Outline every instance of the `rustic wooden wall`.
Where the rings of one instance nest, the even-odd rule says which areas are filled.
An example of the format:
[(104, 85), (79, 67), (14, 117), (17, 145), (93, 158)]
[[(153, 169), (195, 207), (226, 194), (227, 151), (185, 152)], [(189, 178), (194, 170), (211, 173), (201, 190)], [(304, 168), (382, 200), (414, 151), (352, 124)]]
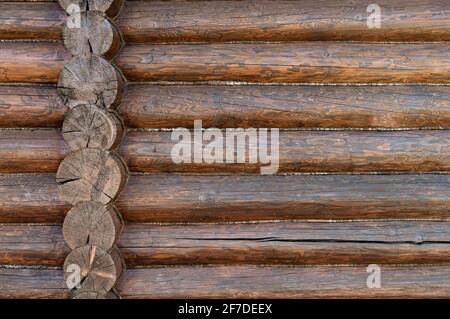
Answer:
[[(117, 244), (128, 266), (116, 289), (123, 298), (265, 297), (450, 297), (450, 131), (450, 2), (446, 0), (380, 0), (382, 28), (369, 30), (366, 25), (366, 4), (348, 0), (265, 1), (179, 1), (126, 1), (116, 22), (127, 43), (114, 61), (128, 80), (119, 113), (128, 129), (119, 151), (133, 173), (117, 203), (126, 225)], [(60, 72), (71, 56), (61, 42), (66, 15), (56, 1), (0, 1), (0, 197), (0, 298), (68, 298), (61, 267), (70, 250), (62, 238), (62, 222), (70, 206), (60, 198), (55, 179), (56, 169), (69, 152), (60, 129), (67, 109), (58, 96), (56, 85)], [(280, 171), (276, 176), (261, 176), (255, 164), (174, 164), (170, 158), (170, 127), (192, 127), (195, 119), (203, 119), (203, 127), (280, 127)], [(368, 264), (380, 264), (382, 272), (382, 288), (366, 288)]]

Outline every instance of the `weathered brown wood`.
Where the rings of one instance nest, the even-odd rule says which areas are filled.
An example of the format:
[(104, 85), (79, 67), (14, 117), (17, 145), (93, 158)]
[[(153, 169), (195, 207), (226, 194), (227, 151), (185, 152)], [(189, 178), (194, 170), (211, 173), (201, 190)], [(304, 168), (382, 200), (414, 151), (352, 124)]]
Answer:
[(247, 0), (243, 1), (186, 1), (181, 3), (172, 1), (145, 1), (128, 3), (119, 18), (119, 23), (128, 42), (132, 42), (205, 41), (249, 41), (254, 40), (265, 41), (334, 40), (381, 41), (450, 41), (450, 4), (444, 0), (410, 0), (406, 6), (404, 0), (383, 0), (375, 2), (381, 7), (381, 28), (368, 28), (367, 23), (369, 2), (356, 2), (351, 0), (331, 1), (324, 0), (288, 1), (272, 1), (268, 0), (258, 1)]
[(307, 267), (266, 267), (262, 266), (244, 267), (193, 267), (134, 269), (127, 272), (117, 288), (123, 298), (270, 298), (360, 298), (402, 297), (406, 298), (419, 297), (448, 297), (450, 293), (450, 283), (448, 277), (449, 268), (445, 266), (386, 266), (381, 268), (382, 274), (381, 289), (369, 289), (366, 284), (368, 275), (365, 265), (336, 267), (329, 266)]
[[(366, 284), (368, 274), (366, 265), (363, 266), (325, 266), (303, 267), (258, 266), (212, 267), (159, 267), (128, 270), (119, 284), (118, 291), (123, 298), (286, 298), (429, 298), (448, 298), (450, 294), (450, 282), (449, 278), (450, 266), (428, 265), (381, 266), (381, 288), (369, 289)], [(68, 298), (70, 293), (64, 285), (62, 270), (28, 269), (0, 269), (0, 298)]]
[[(118, 246), (128, 266), (133, 267), (161, 265), (222, 264), (288, 264), (292, 265), (325, 264), (426, 264), (443, 263), (450, 264), (450, 245), (449, 222), (433, 221), (385, 221), (318, 222), (282, 221), (261, 223), (165, 225), (143, 224), (128, 224), (121, 235)], [(62, 238), (63, 231), (59, 225), (5, 225), (0, 225), (0, 264), (9, 264), (61, 266), (68, 252)]]
[[(201, 119), (203, 127), (217, 127), (221, 128), (240, 127), (317, 128), (411, 128), (450, 127), (450, 87), (444, 86), (263, 86), (254, 85), (236, 86), (213, 85), (129, 85), (123, 102), (118, 111), (125, 121), (127, 127), (150, 128), (193, 127), (194, 120)], [(0, 127), (60, 127), (66, 108), (57, 96), (56, 89), (52, 87), (28, 86), (0, 86)]]
[(62, 135), (65, 141), (73, 151), (88, 147), (93, 148), (99, 148), (103, 150), (109, 150), (117, 148), (122, 138), (124, 128), (122, 123), (116, 114), (92, 105), (80, 105), (71, 109), (66, 115), (63, 124), (62, 131)]
[[(427, 218), (450, 218), (450, 176), (442, 174), (370, 175), (298, 175), (288, 176), (214, 175), (165, 175), (155, 174), (144, 176), (132, 176), (122, 195), (118, 199), (116, 206), (126, 222), (221, 222), (230, 221), (324, 219)], [(63, 217), (70, 207), (59, 197), (54, 174), (23, 175), (0, 175), (0, 223), (29, 223), (33, 222), (62, 223)]]
[(116, 17), (119, 13), (123, 5), (124, 0), (58, 0), (59, 3), (64, 10), (68, 9), (70, 5), (78, 5), (83, 12), (87, 10), (94, 11), (105, 12), (108, 16), (112, 18)]
[[(122, 273), (123, 267), (123, 263), (117, 249), (106, 250), (96, 246), (87, 245), (82, 247), (72, 250), (67, 257), (63, 266), (66, 283), (70, 283), (69, 289), (74, 290), (76, 294), (81, 293), (97, 293), (106, 294), (114, 285)], [(71, 277), (75, 273), (70, 267), (74, 265), (78, 265), (80, 272), (80, 277), (72, 281)]]
[[(411, 131), (280, 131), (279, 146), (279, 172), (437, 172), (445, 172), (450, 170), (449, 153), (450, 130), (418, 130)], [(176, 164), (171, 157), (172, 149), (178, 140), (171, 141), (171, 132), (128, 132), (119, 150), (131, 172), (144, 172), (159, 173), (163, 172), (206, 173), (260, 173), (262, 167), (266, 167), (270, 164), (238, 163), (184, 163)], [(3, 130), (0, 135), (0, 173), (51, 173), (56, 171), (59, 164), (68, 154), (69, 150), (58, 130)], [(83, 134), (81, 139), (76, 140), (76, 146), (84, 146), (88, 141)], [(96, 135), (90, 141), (90, 145), (94, 145), (100, 135)], [(79, 119), (73, 123), (84, 124)]]
[(105, 58), (110, 59), (116, 55), (122, 46), (122, 40), (115, 24), (99, 12), (95, 11), (91, 11), (80, 13), (80, 28), (67, 27), (67, 23), (64, 28), (64, 44), (72, 55), (86, 55), (93, 54), (101, 56), (105, 56)]
[[(117, 59), (117, 64), (129, 81), (205, 81), (209, 80), (258, 82), (267, 83), (281, 82), (294, 83), (423, 83), (450, 83), (449, 70), (449, 45), (445, 43), (407, 43), (350, 43), (328, 42), (295, 42), (281, 45), (277, 44), (261, 43), (177, 45), (129, 45), (124, 47)], [(51, 43), (2, 43), (0, 47), (0, 82), (48, 82), (55, 83), (58, 75), (69, 54), (62, 45)], [(83, 98), (88, 99), (87, 103), (94, 103), (99, 97), (89, 91), (77, 95), (81, 103)], [(61, 84), (61, 86), (86, 91), (92, 84), (88, 86), (83, 81), (70, 85)], [(120, 86), (120, 79), (112, 75), (107, 76), (114, 84), (109, 89), (113, 94)], [(104, 101), (117, 105), (116, 96), (111, 93)], [(104, 81), (105, 77), (100, 77), (96, 81)], [(97, 69), (101, 64), (95, 63)]]
[(111, 63), (104, 59), (95, 55), (89, 55), (85, 57), (77, 56), (73, 58), (66, 64), (61, 72), (58, 83), (58, 87), (61, 98), (64, 100), (65, 104), (72, 108), (80, 104), (92, 104), (100, 107), (111, 108), (117, 107), (121, 103), (124, 81), (120, 73)]
[[(381, 28), (367, 28), (367, 3), (356, 3), (349, 0), (335, 2), (310, 0), (306, 1), (247, 1), (187, 1), (183, 2), (161, 1), (135, 1), (126, 3), (118, 21), (128, 42), (211, 41), (215, 42), (228, 41), (284, 41), (315, 40), (392, 41), (450, 41), (449, 26), (450, 8), (446, 0), (412, 0), (405, 6), (403, 0), (385, 0), (376, 2), (381, 7), (382, 21)], [(62, 23), (65, 19), (64, 12), (57, 3), (32, 3), (28, 1), (9, 3), (1, 0), (0, 16), (5, 22), (1, 27), (0, 37), (11, 39), (60, 39)]]
[[(378, 171), (417, 172), (450, 171), (450, 131), (444, 130), (437, 131), (397, 131), (393, 132), (359, 131), (346, 132), (336, 131), (281, 131), (279, 135), (279, 165), (278, 172), (363, 172)], [(223, 151), (223, 163), (216, 163), (208, 164), (205, 160), (210, 152), (203, 152), (203, 163), (195, 164), (193, 156), (190, 163), (175, 163), (171, 155), (172, 150), (178, 142), (178, 135), (175, 141), (171, 141), (171, 132), (149, 132), (145, 133), (137, 132), (128, 132), (126, 139), (120, 149), (131, 171), (136, 172), (181, 172), (190, 173), (194, 172), (211, 173), (225, 172), (230, 173), (260, 173), (262, 167), (275, 166), (274, 161), (269, 164), (264, 164), (260, 162), (253, 164), (248, 162), (244, 164), (234, 163), (225, 163), (225, 154), (229, 153), (231, 148), (219, 146)], [(238, 152), (243, 154), (247, 151), (253, 154), (258, 154), (258, 147), (256, 142), (249, 147), (248, 142), (245, 146), (236, 148)], [(204, 146), (212, 141), (206, 140)]]
[(0, 1), (0, 39), (4, 40), (25, 39), (35, 39), (60, 40), (62, 36), (62, 27), (67, 16), (57, 3), (28, 3), (6, 2)]
[(75, 249), (85, 245), (97, 246), (102, 248), (108, 250), (116, 243), (123, 226), (118, 212), (114, 206), (106, 207), (100, 204), (93, 202), (80, 202), (70, 210), (65, 217), (62, 229), (65, 241), (71, 249)]
[(400, 128), (423, 127), (450, 127), (450, 87), (442, 86), (263, 86), (254, 85), (236, 86), (213, 85), (129, 85), (123, 104), (119, 110), (128, 127), (150, 128), (193, 127), (194, 120), (202, 120), (203, 127), (229, 128), (234, 127), (323, 128)]
[(71, 153), (61, 162), (56, 175), (56, 180), (62, 199), (74, 205), (81, 201), (94, 201), (105, 205), (115, 200), (125, 186), (127, 179), (127, 173), (126, 168), (119, 156), (113, 153), (107, 152), (97, 149), (87, 148)]
[(52, 86), (21, 85), (19, 86), (0, 86), (0, 127), (61, 127), (64, 114), (67, 109), (62, 102), (57, 93), (56, 87)]
[(391, 43), (352, 43), (330, 42), (294, 42), (285, 44), (271, 43), (208, 44), (156, 45), (126, 45), (116, 61), (128, 80), (133, 81), (207, 81), (211, 80), (226, 81), (238, 81), (272, 83), (280, 82), (297, 83), (417, 83), (450, 83), (449, 71), (450, 45), (445, 43), (426, 44), (422, 43), (407, 44)]
[(25, 82), (48, 83), (56, 83), (60, 72), (70, 55), (66, 49), (61, 44), (51, 43), (29, 43), (5, 42), (0, 44), (0, 82)]

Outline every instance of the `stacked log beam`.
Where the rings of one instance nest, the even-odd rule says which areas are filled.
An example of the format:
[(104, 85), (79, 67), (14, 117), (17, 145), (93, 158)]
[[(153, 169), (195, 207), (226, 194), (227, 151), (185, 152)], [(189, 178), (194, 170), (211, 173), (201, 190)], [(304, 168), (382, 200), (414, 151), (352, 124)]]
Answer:
[(63, 121), (62, 136), (71, 151), (60, 164), (56, 175), (56, 179), (61, 198), (73, 206), (66, 215), (63, 225), (63, 236), (71, 251), (65, 261), (63, 267), (66, 283), (73, 293), (72, 298), (79, 299), (117, 298), (113, 288), (123, 271), (124, 263), (116, 244), (123, 226), (122, 218), (113, 203), (123, 189), (128, 177), (127, 168), (116, 150), (121, 140), (124, 129), (122, 121), (113, 109), (120, 104), (124, 80), (121, 74), (109, 60), (116, 55), (122, 45), (121, 37), (117, 28), (111, 19), (116, 17), (123, 1), (110, 1), (90, 0), (86, 1), (68, 0), (59, 0), (61, 6), (70, 14), (63, 31), (65, 47), (74, 56), (64, 67), (60, 75), (58, 85), (59, 93), (63, 102), (69, 109)]

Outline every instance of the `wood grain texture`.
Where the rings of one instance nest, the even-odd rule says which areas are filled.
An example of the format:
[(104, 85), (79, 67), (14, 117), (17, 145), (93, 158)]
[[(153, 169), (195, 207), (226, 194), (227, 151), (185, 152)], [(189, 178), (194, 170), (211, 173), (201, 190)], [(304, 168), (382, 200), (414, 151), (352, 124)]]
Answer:
[[(230, 128), (235, 127), (321, 128), (411, 128), (450, 127), (450, 87), (444, 86), (264, 86), (253, 85), (237, 86), (214, 85), (129, 85), (122, 104), (118, 111), (129, 128), (150, 128), (193, 127), (194, 120), (202, 119), (204, 127)], [(0, 127), (61, 127), (64, 113), (67, 109), (60, 100), (54, 87), (34, 86), (0, 86)]]
[[(279, 172), (433, 172), (450, 171), (449, 130), (420, 130), (413, 131), (281, 131), (279, 141)], [(262, 167), (266, 167), (270, 164), (254, 163), (211, 163), (176, 163), (172, 160), (171, 153), (173, 148), (178, 142), (178, 135), (172, 142), (170, 132), (133, 132), (127, 133), (119, 150), (131, 172), (160, 173), (164, 172), (201, 173), (260, 173)], [(68, 147), (63, 140), (59, 130), (3, 130), (0, 135), (0, 173), (55, 173), (59, 164), (69, 153)], [(246, 147), (256, 154), (258, 150), (254, 147)], [(238, 147), (238, 152), (245, 152), (246, 148)], [(224, 149), (224, 154), (229, 150)], [(204, 141), (205, 145), (210, 141)]]
[(56, 83), (60, 72), (70, 55), (62, 45), (55, 43), (29, 43), (5, 42), (0, 44), (0, 82), (23, 82), (46, 83)]
[[(450, 294), (449, 266), (428, 266), (424, 265), (382, 266), (382, 287), (378, 289), (368, 289), (366, 285), (367, 274), (365, 266), (317, 266), (313, 267), (259, 266), (211, 267), (159, 267), (127, 270), (119, 284), (118, 291), (123, 298), (359, 298), (448, 298)], [(0, 269), (0, 298), (69, 298), (69, 291), (64, 287), (63, 270), (31, 269)]]
[[(273, 83), (279, 82), (296, 83), (450, 83), (449, 43), (416, 43), (412, 44), (386, 43), (376, 43), (300, 42), (296, 43), (274, 44), (208, 44), (186, 45), (129, 45), (124, 47), (116, 61), (126, 78), (131, 81), (206, 81), (210, 80)], [(62, 45), (53, 43), (1, 43), (0, 48), (0, 82), (28, 82), (55, 83), (60, 72), (69, 54)]]
[(263, 86), (254, 85), (236, 86), (213, 85), (130, 85), (119, 112), (129, 127), (148, 128), (193, 127), (194, 120), (202, 120), (203, 127), (214, 127), (225, 128), (238, 127), (323, 128), (400, 128), (423, 127), (450, 127), (450, 87), (428, 86)]
[(62, 40), (62, 29), (66, 17), (65, 13), (58, 3), (52, 3), (48, 2), (40, 3), (28, 3), (6, 2), (0, 1), (0, 40), (26, 40), (30, 39), (53, 40)]
[(67, 110), (59, 97), (55, 86), (28, 86), (22, 85), (20, 86), (0, 86), (0, 127), (61, 127), (64, 114)]
[[(365, 222), (359, 221), (334, 223), (320, 222), (283, 221), (266, 223), (220, 224), (157, 225), (153, 224), (127, 224), (120, 238), (118, 245), (128, 267), (163, 265), (226, 264), (276, 264), (295, 265), (328, 264), (417, 264), (450, 263), (450, 245), (449, 222), (431, 221), (383, 221)], [(0, 228), (0, 264), (61, 266), (68, 251), (63, 241), (61, 225), (12, 225), (2, 224)]]
[[(182, 3), (170, 1), (135, 1), (126, 3), (118, 21), (127, 41), (140, 43), (182, 41), (208, 41), (212, 42), (235, 41), (325, 41), (329, 40), (378, 41), (450, 41), (449, 25), (450, 8), (446, 0), (419, 0), (409, 1), (407, 6), (400, 0), (389, 1), (385, 0), (377, 2), (382, 11), (382, 24), (380, 29), (371, 29), (367, 27), (367, 4), (349, 0), (334, 2), (324, 0), (318, 1), (271, 1), (267, 0), (257, 1), (187, 1)], [(60, 39), (62, 26), (65, 19), (64, 12), (57, 3), (32, 3), (25, 1), (10, 3), (1, 0), (0, 5), (0, 18), (5, 22), (1, 27), (0, 39)]]
[(145, 45), (126, 45), (116, 61), (129, 81), (207, 81), (211, 80), (222, 81), (237, 81), (271, 83), (281, 82), (292, 83), (436, 83), (450, 83), (449, 70), (450, 44), (444, 43), (425, 44), (421, 43), (408, 44), (390, 43), (353, 43), (331, 42), (293, 42), (284, 44), (270, 43), (221, 44)]
[(450, 4), (444, 0), (411, 0), (406, 6), (403, 0), (383, 0), (375, 2), (381, 7), (382, 21), (381, 28), (370, 29), (367, 25), (367, 7), (369, 3), (349, 0), (333, 1), (322, 0), (290, 1), (272, 1), (268, 0), (256, 1), (247, 0), (243, 1), (187, 1), (182, 3), (171, 1), (128, 2), (118, 20), (127, 41), (145, 43), (153, 42), (188, 41), (200, 42), (205, 41), (217, 42), (228, 41), (274, 41), (335, 40), (380, 41), (450, 41)]
[[(302, 175), (280, 176), (224, 175), (177, 175), (153, 174), (131, 177), (116, 205), (126, 222), (215, 222), (269, 220), (333, 219), (420, 218), (434, 218), (441, 219), (450, 217), (450, 176), (442, 174), (370, 175)], [(0, 175), (0, 223), (61, 223), (70, 206), (64, 203), (58, 194), (54, 174), (43, 174), (25, 175)]]

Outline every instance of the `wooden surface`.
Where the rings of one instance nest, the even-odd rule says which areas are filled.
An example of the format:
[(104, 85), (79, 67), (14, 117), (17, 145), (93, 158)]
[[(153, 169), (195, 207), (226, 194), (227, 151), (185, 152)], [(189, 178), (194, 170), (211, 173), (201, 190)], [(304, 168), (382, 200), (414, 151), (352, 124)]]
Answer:
[[(241, 86), (207, 85), (129, 85), (122, 104), (118, 111), (125, 121), (126, 127), (143, 128), (193, 127), (194, 120), (202, 120), (203, 127), (216, 127), (220, 128), (237, 127), (319, 128), (415, 128), (450, 127), (450, 87), (443, 86), (272, 86), (245, 85)], [(57, 96), (56, 89), (51, 86), (25, 86), (0, 86), (0, 127), (61, 127), (62, 119), (66, 108)]]
[(273, 1), (267, 0), (257, 1), (248, 0), (244, 1), (189, 1), (181, 3), (170, 1), (152, 1), (128, 2), (119, 18), (119, 24), (128, 42), (134, 42), (207, 41), (219, 42), (224, 41), (278, 41), (321, 40), (400, 41), (450, 41), (450, 4), (444, 0), (409, 0), (406, 6), (403, 0), (383, 0), (375, 2), (381, 7), (382, 21), (382, 29), (368, 29), (367, 24), (367, 7), (371, 2), (356, 2), (351, 0), (329, 1), (325, 0), (283, 1)]
[[(223, 264), (264, 264), (297, 265), (320, 264), (427, 264), (450, 263), (450, 245), (449, 222), (431, 221), (418, 222), (414, 221), (379, 221), (365, 222), (361, 221), (330, 223), (323, 222), (283, 221), (279, 222), (228, 224), (200, 224), (178, 225), (127, 224), (117, 244), (129, 267), (161, 265)], [(69, 250), (64, 242), (61, 225), (12, 225), (2, 224), (0, 228), (0, 264), (61, 266)], [(93, 239), (94, 244), (99, 240)]]
[[(187, 1), (182, 3), (169, 1), (127, 1), (118, 19), (119, 25), (127, 42), (152, 42), (191, 41), (197, 42), (206, 41), (220, 42), (227, 41), (274, 41), (325, 40), (382, 41), (450, 41), (450, 7), (446, 0), (411, 0), (406, 7), (403, 0), (381, 0), (377, 2), (382, 11), (382, 28), (367, 28), (367, 7), (369, 3), (356, 3), (350, 0), (332, 2), (324, 0), (290, 1), (277, 1), (263, 0), (255, 1), (247, 0), (242, 1)], [(9, 3), (2, 0), (0, 4), (0, 19), (6, 21), (1, 28), (0, 39), (60, 39), (64, 13), (57, 3)]]
[[(307, 298), (450, 297), (450, 239), (449, 234), (450, 202), (449, 147), (450, 109), (450, 5), (447, 0), (381, 0), (382, 28), (367, 28), (367, 4), (351, 0), (257, 1), (201, 1), (127, 1), (116, 22), (127, 43), (114, 62), (127, 79), (122, 105), (117, 111), (129, 129), (119, 150), (133, 173), (116, 205), (126, 224), (117, 244), (128, 266), (116, 291), (124, 298)], [(57, 96), (55, 83), (71, 56), (63, 45), (63, 27), (66, 15), (55, 1), (0, 1), (0, 41), (0, 78), (0, 298), (68, 298), (70, 291), (65, 287), (62, 265), (70, 250), (64, 242), (62, 223), (71, 206), (58, 193), (55, 173), (61, 160), (70, 153), (61, 136), (63, 114), (68, 110)], [(200, 118), (204, 127), (280, 127), (280, 176), (259, 176), (260, 165), (246, 164), (221, 165), (191, 164), (175, 165), (169, 156), (172, 148), (171, 132), (150, 130), (156, 128), (190, 127)], [(86, 274), (91, 270), (86, 255), (108, 258), (111, 269), (92, 273), (87, 277), (118, 278), (123, 263), (84, 244), (99, 245), (107, 249), (115, 243), (122, 225), (115, 211), (110, 211), (108, 227), (92, 234), (94, 216), (69, 220), (64, 233), (75, 250), (85, 250), (75, 260), (86, 260)], [(106, 81), (102, 70), (92, 80), (83, 74), (100, 63), (80, 64), (68, 71), (75, 79), (58, 83), (66, 98), (97, 103), (99, 91), (112, 91), (97, 84)], [(75, 39), (73, 54), (93, 52), (111, 58), (122, 45), (117, 33), (111, 32), (109, 22), (103, 22), (103, 41), (95, 42), (88, 27), (75, 34), (66, 31), (66, 45)], [(82, 121), (94, 117), (75, 115), (63, 129), (73, 149), (92, 145), (97, 122)], [(381, 265), (382, 288), (368, 290), (366, 266), (372, 263)], [(118, 141), (99, 136), (96, 146), (114, 151)], [(122, 82), (119, 78), (118, 92), (105, 106), (118, 106), (122, 97)], [(113, 125), (106, 135), (113, 136), (118, 122), (105, 120)], [(115, 15), (121, 1), (116, 1), (108, 17)], [(88, 39), (95, 45), (82, 47), (75, 44)], [(92, 184), (93, 175), (86, 171), (86, 184)], [(104, 292), (114, 283), (103, 281)], [(91, 285), (96, 292), (100, 287), (95, 279)], [(91, 1), (90, 8), (107, 1)], [(89, 229), (86, 233), (76, 232), (78, 227)]]
[(207, 44), (153, 45), (126, 45), (116, 61), (129, 81), (207, 81), (211, 80), (222, 81), (236, 81), (270, 83), (412, 83), (450, 83), (449, 70), (450, 44), (444, 43), (425, 44), (421, 43), (410, 44), (400, 43), (353, 43), (331, 42), (294, 42), (281, 44), (271, 43)]
[(45, 83), (56, 83), (60, 72), (70, 55), (61, 44), (53, 43), (33, 43), (5, 42), (0, 44), (0, 82), (22, 82)]
[[(431, 172), (448, 171), (450, 167), (450, 153), (449, 149), (450, 132), (446, 130), (408, 131), (280, 131), (279, 146), (279, 172)], [(131, 172), (161, 173), (166, 172), (199, 173), (260, 173), (261, 167), (269, 165), (258, 163), (225, 163), (221, 164), (195, 163), (176, 164), (171, 157), (171, 152), (178, 140), (171, 141), (171, 132), (128, 132), (119, 150)], [(0, 136), (0, 173), (55, 173), (61, 160), (68, 156), (69, 150), (63, 139), (59, 130), (3, 130)]]
[[(331, 219), (426, 218), (441, 219), (450, 217), (450, 176), (443, 174), (367, 175), (298, 175), (286, 176), (220, 175), (190, 175), (153, 174), (140, 176), (131, 176), (125, 189), (117, 203), (117, 207), (127, 222), (209, 222), (306, 219)], [(0, 175), (0, 223), (30, 223), (34, 222), (61, 223), (70, 206), (64, 203), (58, 194), (54, 174), (14, 175)]]
[[(421, 44), (375, 43), (304, 42), (300, 43), (270, 44), (211, 44), (181, 45), (128, 45), (123, 48), (116, 61), (126, 78), (131, 81), (207, 81), (211, 80), (271, 83), (283, 82), (290, 83), (450, 83), (449, 44), (443, 43)], [(58, 75), (69, 55), (62, 45), (51, 43), (0, 43), (0, 82), (23, 82), (56, 83)]]
[(13, 40), (22, 39), (20, 40), (33, 39), (62, 40), (62, 29), (66, 16), (65, 12), (61, 9), (58, 3), (45, 2), (43, 3), (26, 3), (8, 2), (0, 1), (0, 39), (5, 40)]
[[(304, 267), (259, 266), (207, 267), (188, 266), (184, 267), (158, 267), (143, 269), (133, 269), (126, 271), (117, 289), (123, 298), (184, 298), (188, 295), (192, 298), (356, 298), (425, 298), (446, 298), (450, 292), (449, 266), (427, 265), (384, 266), (381, 268), (383, 281), (382, 287), (378, 289), (368, 289), (366, 285), (367, 274), (365, 265), (359, 266), (326, 266)], [(0, 292), (0, 298), (67, 298), (69, 293), (64, 284), (62, 270), (34, 269), (4, 269), (0, 270), (0, 284), (3, 288)]]

